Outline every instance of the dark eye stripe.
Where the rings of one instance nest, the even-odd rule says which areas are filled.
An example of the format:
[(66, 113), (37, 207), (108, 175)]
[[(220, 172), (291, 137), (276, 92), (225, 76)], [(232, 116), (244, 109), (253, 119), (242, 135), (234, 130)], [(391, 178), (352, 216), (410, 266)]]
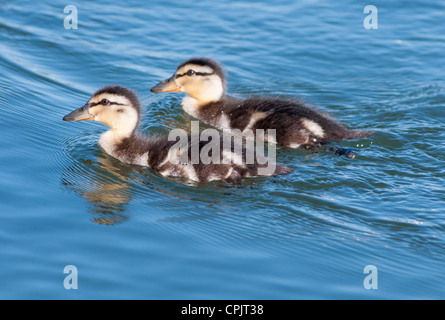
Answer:
[[(97, 106), (97, 105), (101, 105), (102, 103), (102, 101), (98, 101), (100, 102), (92, 103), (91, 102), (90, 107)], [(125, 104), (109, 101), (109, 102), (108, 106), (109, 105), (123, 105)]]
[[(195, 72), (194, 75), (202, 76), (213, 75), (215, 72), (208, 73), (200, 72)], [(178, 75), (175, 75), (175, 77), (176, 79), (182, 77), (186, 75), (189, 75), (188, 72)]]

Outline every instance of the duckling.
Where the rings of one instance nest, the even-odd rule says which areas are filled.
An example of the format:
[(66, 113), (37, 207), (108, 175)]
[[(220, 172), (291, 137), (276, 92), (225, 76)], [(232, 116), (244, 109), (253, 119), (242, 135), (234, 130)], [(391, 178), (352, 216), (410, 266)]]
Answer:
[(361, 130), (348, 130), (326, 115), (296, 100), (279, 99), (261, 96), (242, 99), (226, 96), (226, 89), (224, 71), (218, 62), (208, 58), (191, 58), (178, 66), (173, 76), (159, 83), (150, 90), (154, 92), (183, 92), (189, 95), (182, 99), (183, 110), (193, 117), (219, 129), (226, 130), (238, 129), (244, 137), (251, 137), (255, 135), (257, 129), (276, 129), (275, 141), (266, 137), (265, 141), (273, 142), (284, 147), (297, 148), (303, 145), (307, 147), (313, 146), (318, 147), (323, 143), (330, 140), (357, 139), (370, 136), (373, 132)]
[(139, 135), (136, 131), (139, 122), (141, 109), (137, 96), (132, 90), (121, 86), (111, 85), (96, 91), (84, 106), (75, 110), (64, 117), (63, 121), (77, 121), (90, 120), (100, 122), (111, 128), (100, 136), (99, 143), (100, 147), (108, 154), (124, 163), (149, 167), (163, 176), (184, 177), (193, 181), (206, 182), (216, 180), (233, 180), (238, 181), (244, 178), (283, 174), (291, 172), (290, 168), (277, 164), (270, 168), (275, 170), (259, 170), (269, 164), (264, 159), (256, 158), (252, 161), (246, 162), (246, 148), (244, 144), (239, 149), (233, 144), (221, 147), (219, 156), (222, 160), (218, 163), (214, 162), (207, 163), (200, 160), (195, 163), (191, 161), (184, 161), (183, 156), (185, 152), (188, 157), (194, 150), (198, 150), (200, 155), (202, 149), (206, 147), (208, 141), (203, 142), (188, 135), (184, 145), (178, 145), (177, 140), (171, 141), (167, 136), (153, 137), (146, 137)]

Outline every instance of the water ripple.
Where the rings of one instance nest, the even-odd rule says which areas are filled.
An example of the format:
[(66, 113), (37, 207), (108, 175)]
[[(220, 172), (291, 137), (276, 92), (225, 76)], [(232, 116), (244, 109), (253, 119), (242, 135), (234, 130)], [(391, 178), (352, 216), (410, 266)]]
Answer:
[[(125, 294), (154, 297), (203, 297), (203, 292), (215, 292), (205, 297), (276, 298), (311, 297), (370, 298), (356, 280), (364, 265), (375, 263), (386, 275), (378, 298), (443, 297), (442, 275), (445, 245), (444, 186), (445, 137), (443, 126), (445, 99), (444, 66), (443, 3), (399, 7), (391, 3), (381, 4), (383, 15), (391, 15), (391, 21), (382, 19), (379, 30), (362, 29), (363, 5), (347, 0), (341, 4), (313, 1), (196, 3), (193, 7), (176, 1), (168, 5), (158, 0), (148, 5), (132, 0), (124, 5), (110, 0), (105, 4), (79, 2), (79, 29), (63, 29), (63, 1), (36, 6), (32, 1), (1, 3), (0, 34), (0, 89), (1, 143), (0, 163), (2, 238), (1, 252), (5, 277), (4, 288), (28, 298), (18, 287), (45, 293), (61, 291), (47, 286), (54, 279), (53, 266), (75, 262), (90, 270), (101, 270), (101, 274), (85, 271), (83, 291), (97, 298), (106, 286), (131, 291)], [(298, 98), (332, 115), (349, 127), (375, 130), (373, 137), (336, 143), (357, 150), (357, 159), (348, 159), (323, 151), (277, 149), (278, 161), (295, 169), (291, 175), (243, 181), (241, 185), (214, 182), (205, 184), (162, 177), (148, 168), (125, 165), (105, 154), (96, 142), (106, 128), (98, 123), (63, 123), (62, 116), (85, 103), (94, 90), (111, 82), (128, 86), (138, 92), (143, 108), (140, 131), (152, 135), (164, 135), (174, 128), (189, 130), (191, 117), (184, 114), (180, 104), (183, 94), (150, 94), (149, 87), (172, 75), (179, 62), (196, 55), (220, 59), (228, 72), (228, 92), (239, 97), (262, 95)], [(25, 275), (39, 275), (40, 283)], [(9, 279), (21, 279), (21, 286)]]

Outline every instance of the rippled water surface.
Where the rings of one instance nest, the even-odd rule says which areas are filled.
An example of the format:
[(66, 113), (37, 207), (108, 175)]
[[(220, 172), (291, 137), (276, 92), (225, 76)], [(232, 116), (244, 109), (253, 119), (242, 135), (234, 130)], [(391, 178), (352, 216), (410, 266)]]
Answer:
[[(0, 261), (0, 298), (41, 299), (145, 298), (150, 299), (445, 299), (444, 128), (445, 104), (445, 4), (441, 1), (378, 1), (373, 3), (378, 9), (378, 29), (365, 29), (363, 25), (365, 1), (217, 1), (186, 5), (181, 1), (84, 1), (66, 2), (0, 1)], [(131, 87), (138, 93), (144, 108), (141, 130), (149, 134), (164, 134), (174, 128), (188, 128), (190, 119), (181, 109), (182, 94), (153, 94), (148, 89), (172, 74), (178, 63), (192, 56), (207, 56), (221, 61), (228, 74), (228, 92), (239, 97), (255, 94), (298, 97), (332, 115), (351, 128), (376, 130), (371, 138), (340, 142), (341, 146), (355, 149), (358, 155), (354, 160), (324, 152), (278, 149), (278, 161), (295, 169), (290, 175), (244, 181), (240, 186), (223, 183), (197, 184), (178, 179), (164, 178), (147, 169), (123, 164), (105, 154), (96, 143), (105, 126), (95, 123), (63, 123), (62, 116), (84, 104), (94, 90), (111, 83)], [(66, 290), (63, 285), (65, 265), (78, 267), (78, 290)], [(65, 29), (63, 8), (71, 3), (78, 9), (78, 29)], [(364, 266), (373, 265), (378, 269), (378, 289), (364, 289)]]

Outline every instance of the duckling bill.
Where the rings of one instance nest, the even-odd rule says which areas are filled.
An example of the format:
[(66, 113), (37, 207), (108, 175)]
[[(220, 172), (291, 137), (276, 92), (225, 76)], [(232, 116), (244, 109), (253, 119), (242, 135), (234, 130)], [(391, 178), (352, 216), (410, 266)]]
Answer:
[(220, 155), (221, 163), (204, 163), (200, 161), (198, 163), (184, 162), (180, 152), (185, 152), (189, 154), (194, 150), (198, 149), (200, 154), (202, 149), (206, 148), (208, 142), (196, 140), (189, 136), (183, 149), (178, 149), (176, 141), (170, 141), (167, 136), (155, 137), (147, 137), (140, 135), (136, 132), (140, 117), (140, 105), (136, 94), (130, 89), (120, 86), (108, 86), (95, 92), (85, 105), (64, 116), (63, 121), (97, 121), (107, 125), (110, 129), (99, 137), (99, 144), (105, 152), (124, 163), (149, 167), (164, 176), (183, 177), (194, 181), (203, 182), (218, 180), (239, 180), (245, 178), (283, 174), (291, 172), (290, 168), (278, 164), (274, 165), (274, 172), (259, 170), (270, 164), (262, 159), (253, 163), (246, 163), (246, 154), (247, 150), (244, 145), (237, 149), (232, 145), (227, 147), (221, 142)]
[(240, 130), (243, 136), (250, 137), (255, 134), (257, 129), (267, 130), (268, 129), (276, 129), (276, 141), (270, 141), (284, 147), (297, 148), (303, 145), (307, 145), (319, 147), (322, 143), (332, 140), (357, 139), (371, 136), (373, 131), (357, 130), (348, 130), (339, 123), (322, 113), (296, 100), (279, 99), (261, 96), (242, 99), (231, 97), (226, 94), (226, 88), (224, 72), (221, 66), (216, 61), (206, 58), (192, 58), (179, 65), (173, 76), (161, 82), (152, 88), (151, 92), (183, 92), (188, 95), (181, 100), (184, 111), (193, 117), (219, 129), (226, 130)]

